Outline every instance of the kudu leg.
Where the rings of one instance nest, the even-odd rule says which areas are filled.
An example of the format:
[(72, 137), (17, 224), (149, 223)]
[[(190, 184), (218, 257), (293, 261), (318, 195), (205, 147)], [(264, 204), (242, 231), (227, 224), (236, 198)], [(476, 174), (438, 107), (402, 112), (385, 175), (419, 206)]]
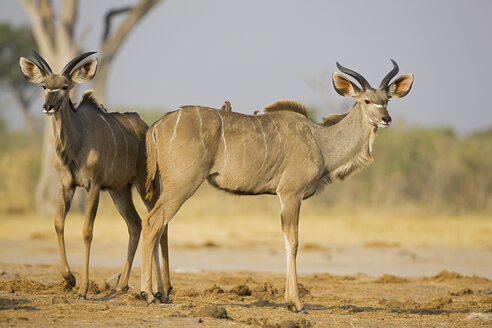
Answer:
[(163, 266), (162, 275), (162, 279), (164, 291), (169, 295), (169, 294), (172, 290), (171, 282), (170, 281), (169, 266), (169, 262), (168, 239), (168, 225), (166, 224), (160, 240), (160, 244), (162, 253)]
[[(159, 243), (167, 228), (167, 224), (174, 216), (181, 206), (196, 190), (204, 180), (204, 176), (190, 176), (184, 181), (167, 181), (169, 186), (179, 186), (180, 189), (176, 188), (163, 188), (163, 192), (152, 210), (142, 222), (142, 264), (141, 287), (141, 294), (149, 304), (154, 302), (154, 298), (152, 294), (152, 268), (151, 261), (156, 252)], [(194, 172), (188, 172), (192, 175)], [(159, 282), (161, 278), (157, 277)]]
[(155, 242), (153, 251), (152, 274), (152, 290), (154, 297), (162, 303), (167, 303), (169, 299), (168, 294), (164, 291), (160, 268), (159, 247), (159, 237)]
[(158, 202), (142, 222), (142, 262), (141, 285), (141, 294), (149, 304), (155, 301), (154, 300), (152, 285), (157, 282), (153, 280), (153, 270), (155, 273), (155, 268), (152, 266), (156, 266), (155, 259), (155, 255), (157, 242), (165, 222), (163, 218), (162, 202)]
[(66, 254), (66, 250), (64, 236), (64, 227), (66, 216), (70, 208), (73, 197), (75, 191), (75, 187), (63, 187), (63, 185), (60, 189), (59, 196), (58, 207), (54, 222), (55, 229), (57, 236), (59, 248), (61, 265), (60, 267), (61, 271), (61, 274), (67, 283), (71, 285), (72, 287), (76, 285), (76, 280), (74, 276), (71, 272), (68, 263)]
[(119, 190), (110, 190), (109, 192), (118, 211), (125, 221), (128, 229), (129, 237), (127, 256), (121, 277), (116, 287), (117, 291), (128, 291), (128, 281), (136, 250), (139, 242), (141, 231), (141, 220), (134, 206), (131, 191), (131, 185)]
[[(162, 268), (162, 277), (160, 282), (155, 275), (153, 278), (154, 294), (161, 293), (163, 295), (155, 295), (156, 297), (161, 299), (161, 302), (165, 302), (168, 300), (168, 296), (172, 289), (170, 279), (169, 266), (168, 237), (168, 232), (167, 225), (163, 232), (160, 241), (162, 256), (163, 265)], [(158, 192), (154, 194), (154, 198), (149, 201), (145, 199), (145, 183), (146, 175), (140, 176), (142, 177), (137, 176), (136, 188), (150, 213), (155, 204), (159, 196)], [(159, 263), (156, 263), (158, 258), (158, 249), (154, 249), (154, 259), (152, 269), (153, 273), (160, 274), (159, 271), (160, 266)], [(158, 284), (163, 287), (159, 288)], [(156, 268), (154, 270), (154, 263)]]
[(297, 277), (296, 264), (296, 258), (298, 247), (298, 223), (301, 201), (301, 197), (295, 197), (283, 196), (279, 194), (282, 209), (281, 216), (282, 230), (285, 244), (286, 256), (286, 265), (287, 267), (286, 278), (285, 299), (287, 303), (291, 303), (295, 309), (291, 309), (296, 312), (303, 313), (307, 313), (300, 300)]
[(96, 185), (91, 185), (88, 191), (86, 207), (85, 212), (85, 218), (83, 230), (84, 248), (84, 261), (81, 282), (79, 289), (79, 293), (77, 298), (85, 299), (87, 293), (89, 282), (89, 265), (90, 249), (93, 236), (93, 227), (98, 205), (99, 199), (100, 190), (100, 186)]

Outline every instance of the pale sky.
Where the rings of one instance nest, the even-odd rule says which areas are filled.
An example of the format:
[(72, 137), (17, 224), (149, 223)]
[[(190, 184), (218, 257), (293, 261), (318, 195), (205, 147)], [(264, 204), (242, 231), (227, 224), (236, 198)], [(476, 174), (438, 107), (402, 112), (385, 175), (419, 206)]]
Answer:
[[(293, 99), (322, 109), (321, 115), (348, 110), (351, 104), (333, 91), (330, 74), (336, 70), (335, 61), (362, 74), (375, 88), (392, 67), (390, 58), (398, 62), (401, 74), (414, 72), (415, 78), (413, 89), (405, 98), (392, 100), (388, 108), (394, 119), (403, 119), (409, 124), (449, 126), (461, 133), (492, 126), (492, 109), (487, 96), (492, 90), (492, 1), (414, 0), (410, 1), (382, 0), (363, 1), (293, 0), (166, 0), (146, 16), (128, 38), (117, 57), (111, 73), (107, 108), (130, 107), (157, 107), (170, 110), (182, 105), (195, 104), (218, 107), (226, 100), (230, 100), (235, 111), (250, 113), (278, 99)], [(103, 16), (108, 9), (129, 4), (134, 1), (106, 1), (81, 0), (77, 35), (90, 25), (90, 31), (84, 43), (85, 51), (97, 50), (103, 27)], [(0, 6), (0, 20), (16, 23), (29, 22), (19, 1), (1, 1)], [(324, 108), (322, 96), (306, 83), (309, 78), (323, 79), (333, 103), (333, 108)], [(89, 83), (81, 89), (90, 88)]]

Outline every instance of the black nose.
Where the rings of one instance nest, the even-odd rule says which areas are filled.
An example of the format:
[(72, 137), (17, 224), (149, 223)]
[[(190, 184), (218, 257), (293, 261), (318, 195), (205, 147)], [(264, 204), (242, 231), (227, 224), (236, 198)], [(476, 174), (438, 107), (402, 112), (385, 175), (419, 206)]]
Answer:
[(390, 116), (386, 116), (382, 117), (383, 122), (387, 124), (391, 122), (391, 120), (392, 120)]
[(45, 105), (47, 104), (43, 105), (43, 109), (46, 111), (50, 111), (55, 107), (52, 105)]

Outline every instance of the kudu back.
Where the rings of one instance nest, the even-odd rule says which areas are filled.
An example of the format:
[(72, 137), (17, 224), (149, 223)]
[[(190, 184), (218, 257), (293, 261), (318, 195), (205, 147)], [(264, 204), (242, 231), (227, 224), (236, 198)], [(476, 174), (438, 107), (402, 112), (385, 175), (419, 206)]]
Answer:
[(324, 124), (318, 124), (307, 118), (305, 106), (295, 101), (278, 101), (266, 107), (260, 115), (252, 116), (199, 106), (184, 106), (162, 117), (148, 130), (146, 138), (148, 157), (148, 197), (154, 197), (152, 187), (157, 179), (162, 182), (162, 192), (153, 209), (143, 221), (142, 233), (143, 238), (142, 294), (150, 304), (154, 300), (155, 289), (167, 298), (158, 281), (156, 287), (151, 274), (151, 260), (157, 250), (158, 242), (168, 223), (187, 199), (191, 197), (205, 179), (216, 187), (237, 194), (276, 194), (280, 200), (282, 230), (285, 243), (287, 267), (285, 299), (294, 311), (305, 312), (299, 296), (296, 269), (296, 257), (298, 245), (298, 223), (301, 201), (313, 195), (329, 182), (344, 179), (372, 161), (372, 144), (377, 128), (388, 127), (392, 121), (386, 108), (389, 98), (403, 97), (410, 91), (413, 81), (413, 74), (403, 75), (390, 84), (390, 80), (398, 73), (398, 65), (393, 61), (394, 68), (383, 80), (378, 89), (373, 89), (361, 75), (338, 64), (340, 70), (360, 82), (361, 88), (339, 73), (333, 73), (333, 81), (336, 91), (343, 96), (353, 97), (356, 102), (347, 114), (337, 114), (326, 118)]
[[(83, 271), (78, 298), (86, 298), (89, 275), (88, 269), (90, 249), (93, 233), (93, 226), (98, 204), (100, 190), (108, 190), (119, 212), (127, 223), (129, 234), (129, 245), (124, 269), (117, 290), (126, 290), (128, 283), (128, 279), (141, 231), (141, 221), (132, 201), (131, 188), (134, 184), (144, 200), (146, 171), (145, 134), (149, 126), (134, 112), (123, 113), (108, 112), (99, 104), (91, 91), (86, 92), (77, 107), (72, 103), (69, 93), (75, 84), (90, 81), (96, 73), (97, 65), (97, 58), (86, 59), (94, 53), (90, 52), (80, 55), (69, 62), (60, 74), (55, 74), (45, 60), (37, 53), (33, 52), (37, 62), (23, 57), (19, 58), (22, 75), (30, 82), (42, 85), (45, 102), (43, 106), (44, 113), (52, 118), (55, 141), (55, 152), (53, 162), (59, 177), (60, 185), (58, 208), (55, 218), (55, 227), (59, 245), (62, 277), (71, 285), (75, 287), (76, 281), (69, 267), (65, 249), (64, 224), (76, 187), (84, 187), (87, 191), (87, 200), (83, 236), (85, 246)], [(156, 199), (150, 198), (144, 202), (149, 209), (154, 205)]]

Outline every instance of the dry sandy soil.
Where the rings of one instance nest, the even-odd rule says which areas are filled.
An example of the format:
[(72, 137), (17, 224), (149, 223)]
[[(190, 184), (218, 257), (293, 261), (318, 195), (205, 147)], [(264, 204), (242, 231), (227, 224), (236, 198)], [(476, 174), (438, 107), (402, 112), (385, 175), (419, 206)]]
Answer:
[[(285, 257), (278, 215), (278, 205), (275, 199), (221, 198), (189, 202), (172, 221), (170, 227), (171, 276), (174, 289), (171, 295), (171, 303), (148, 306), (138, 298), (141, 260), (139, 247), (130, 281), (130, 290), (123, 294), (115, 294), (105, 281), (121, 270), (126, 250), (127, 232), (123, 222), (110, 206), (102, 205), (96, 221), (90, 268), (91, 287), (86, 301), (76, 299), (77, 290), (68, 288), (59, 274), (58, 248), (51, 217), (41, 219), (30, 216), (0, 217), (0, 327), (73, 327), (116, 326), (147, 327), (450, 327), (492, 327), (492, 220), (482, 217), (426, 217), (422, 215), (338, 215), (318, 210), (307, 202), (301, 215), (298, 267), (301, 296), (309, 315), (290, 313), (283, 301)], [(75, 276), (79, 279), (83, 255), (82, 231), (83, 218), (79, 213), (68, 217), (66, 228), (67, 252)]]
[(0, 266), (0, 326), (52, 326), (67, 327), (120, 326), (143, 327), (153, 326), (170, 327), (241, 327), (255, 326), (268, 327), (475, 327), (492, 325), (492, 281), (478, 276), (465, 276), (445, 270), (431, 277), (403, 278), (391, 275), (376, 277), (363, 274), (349, 275), (313, 274), (301, 276), (300, 280), (302, 297), (309, 314), (303, 315), (289, 312), (283, 302), (283, 274), (229, 271), (190, 273), (172, 273), (174, 289), (171, 295), (171, 303), (147, 306), (138, 296), (138, 270), (133, 271), (128, 293), (116, 294), (109, 289), (105, 280), (114, 273), (114, 269), (101, 267), (92, 268), (92, 281), (87, 300), (76, 300), (76, 290), (67, 287), (58, 274), (58, 268), (50, 265), (7, 264), (3, 262)]

